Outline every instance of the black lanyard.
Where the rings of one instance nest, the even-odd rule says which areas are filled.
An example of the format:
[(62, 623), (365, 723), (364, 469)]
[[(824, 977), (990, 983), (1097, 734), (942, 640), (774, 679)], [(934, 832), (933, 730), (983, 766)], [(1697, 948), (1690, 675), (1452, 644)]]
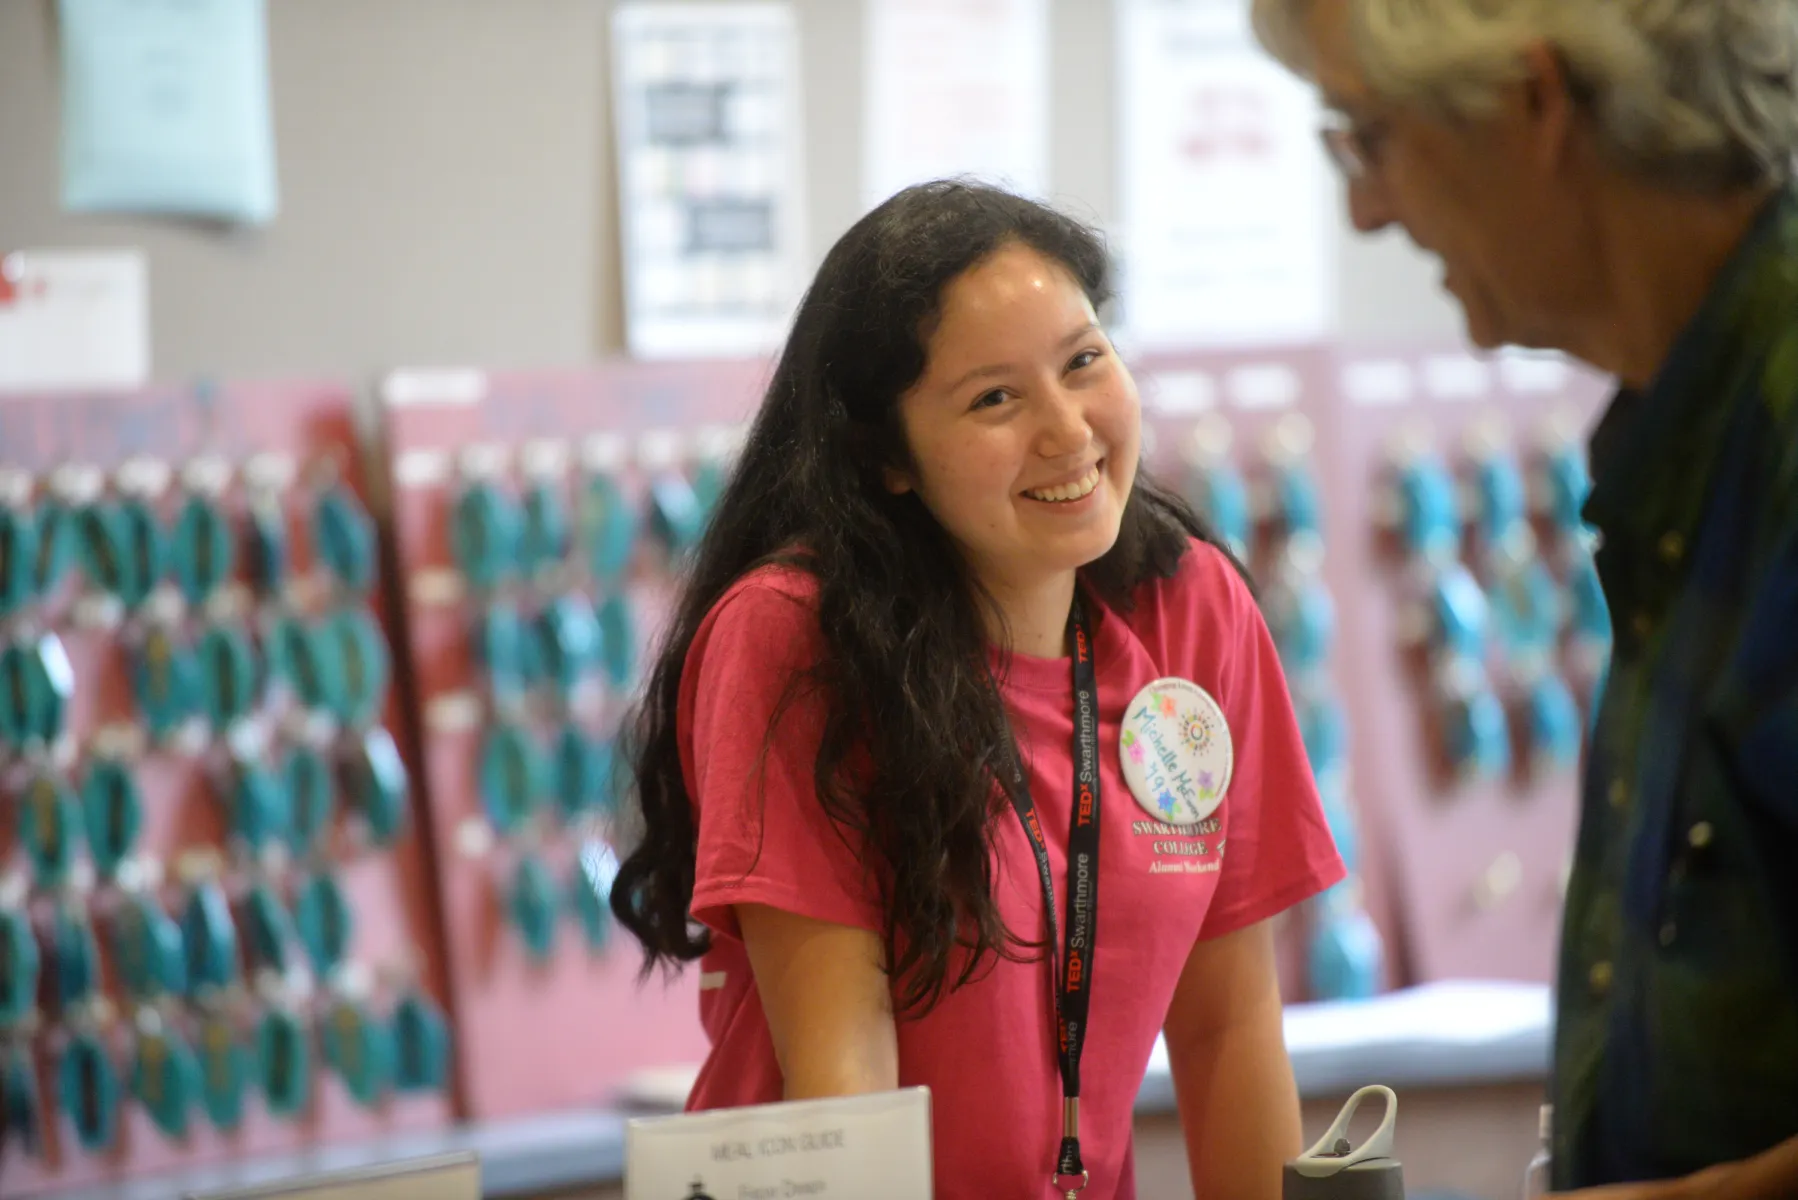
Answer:
[(1073, 802), (1067, 853), (1069, 918), (1059, 963), (1055, 951), (1061, 940), (1050, 858), (1041, 826), (1015, 744), (1013, 803), (1036, 858), (1049, 930), (1050, 961), (1058, 1037), (1058, 1059), (1064, 1097), (1062, 1138), (1053, 1183), (1060, 1188), (1064, 1179), (1079, 1181), (1067, 1194), (1073, 1198), (1088, 1182), (1079, 1146), (1080, 1061), (1085, 1038), (1095, 955), (1100, 836), (1100, 793), (1098, 739), (1098, 702), (1092, 640), (1078, 595), (1068, 618), (1074, 644), (1071, 673), (1074, 702), (1073, 758), (1074, 762)]

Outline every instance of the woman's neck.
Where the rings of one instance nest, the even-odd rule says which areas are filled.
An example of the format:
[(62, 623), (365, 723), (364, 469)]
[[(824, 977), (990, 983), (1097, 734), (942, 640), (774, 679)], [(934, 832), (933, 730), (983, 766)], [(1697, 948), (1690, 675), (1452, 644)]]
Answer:
[(1042, 658), (1061, 658), (1070, 652), (1067, 643), (1067, 625), (1075, 591), (1076, 575), (1071, 571), (1026, 585), (1004, 584), (994, 581), (983, 581), (998, 611), (987, 615), (990, 642), (1013, 653)]

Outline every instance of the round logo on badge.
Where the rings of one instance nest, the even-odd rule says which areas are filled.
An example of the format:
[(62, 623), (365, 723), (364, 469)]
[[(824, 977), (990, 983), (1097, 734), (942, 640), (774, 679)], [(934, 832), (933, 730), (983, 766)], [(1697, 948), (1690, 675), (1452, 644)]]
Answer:
[(1169, 677), (1156, 680), (1143, 688), (1126, 708), (1120, 739), (1120, 758), (1124, 777), (1139, 806), (1156, 818), (1171, 825), (1193, 825), (1211, 816), (1222, 803), (1233, 772), (1233, 742), (1220, 705), (1203, 689), (1189, 680)]

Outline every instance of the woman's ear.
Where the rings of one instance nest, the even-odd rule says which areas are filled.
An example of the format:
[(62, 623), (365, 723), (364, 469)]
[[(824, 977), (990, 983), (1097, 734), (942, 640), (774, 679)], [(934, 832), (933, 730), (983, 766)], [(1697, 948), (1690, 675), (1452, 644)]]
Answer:
[(882, 469), (884, 485), (891, 494), (901, 495), (913, 490), (913, 483), (909, 476), (898, 468), (888, 467)]

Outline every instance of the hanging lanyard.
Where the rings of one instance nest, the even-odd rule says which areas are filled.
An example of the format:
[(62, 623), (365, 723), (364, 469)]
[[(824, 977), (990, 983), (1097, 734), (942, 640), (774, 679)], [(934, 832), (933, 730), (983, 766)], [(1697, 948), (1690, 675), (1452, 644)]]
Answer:
[[(1059, 926), (1051, 864), (1044, 835), (1015, 744), (1013, 750), (1014, 787), (1011, 797), (1036, 859), (1049, 929), (1050, 962), (1058, 1037), (1058, 1061), (1064, 1099), (1062, 1137), (1053, 1184), (1060, 1189), (1065, 1179), (1076, 1183), (1066, 1191), (1070, 1199), (1085, 1187), (1089, 1177), (1082, 1161), (1079, 1140), (1080, 1061), (1085, 1038), (1095, 954), (1099, 856), (1100, 783), (1098, 773), (1098, 703), (1092, 640), (1078, 595), (1068, 619), (1074, 643), (1071, 675), (1074, 700), (1073, 760), (1074, 769), (1073, 801), (1067, 854), (1069, 915), (1064, 943)], [(1061, 944), (1060, 962), (1054, 951)]]

